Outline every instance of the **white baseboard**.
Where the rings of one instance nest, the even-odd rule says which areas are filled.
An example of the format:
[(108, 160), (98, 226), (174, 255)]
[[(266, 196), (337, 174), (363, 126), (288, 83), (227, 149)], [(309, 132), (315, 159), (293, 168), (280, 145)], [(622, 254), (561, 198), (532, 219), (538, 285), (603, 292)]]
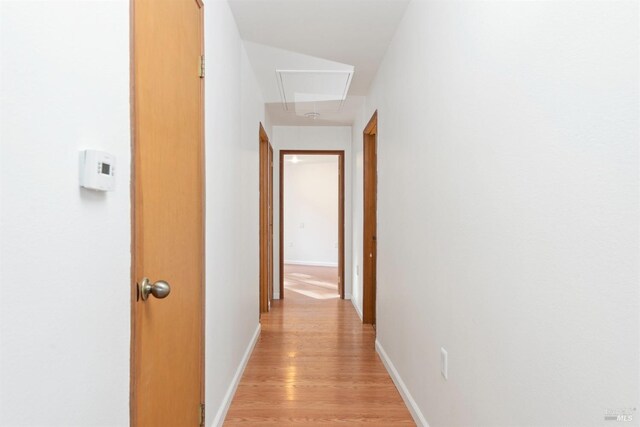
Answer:
[(338, 263), (336, 262), (311, 261), (299, 261), (285, 260), (283, 264), (298, 265), (314, 266), (333, 267), (338, 267)]
[(216, 426), (222, 426), (231, 403), (235, 394), (237, 388), (255, 345), (260, 335), (261, 326), (259, 323), (255, 332), (242, 358), (230, 385), (229, 386), (221, 405), (211, 425)]
[(359, 317), (362, 322), (363, 319), (363, 315), (361, 311), (357, 305), (356, 299), (354, 298), (350, 298), (353, 306), (354, 306), (355, 310)]
[(378, 340), (376, 339), (375, 345), (377, 353), (378, 353), (384, 365), (401, 395), (414, 420), (418, 426), (429, 427), (428, 423), (410, 393), (399, 374)]

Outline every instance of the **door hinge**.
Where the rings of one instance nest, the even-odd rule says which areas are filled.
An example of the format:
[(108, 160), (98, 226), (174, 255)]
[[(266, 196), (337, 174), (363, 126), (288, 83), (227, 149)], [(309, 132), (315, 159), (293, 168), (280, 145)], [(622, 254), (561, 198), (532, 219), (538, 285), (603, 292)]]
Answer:
[(204, 55), (201, 55), (200, 58), (199, 76), (200, 78), (204, 78), (205, 74), (205, 60)]
[(202, 403), (200, 405), (200, 422), (199, 426), (201, 427), (204, 427), (205, 425), (205, 405), (206, 404)]

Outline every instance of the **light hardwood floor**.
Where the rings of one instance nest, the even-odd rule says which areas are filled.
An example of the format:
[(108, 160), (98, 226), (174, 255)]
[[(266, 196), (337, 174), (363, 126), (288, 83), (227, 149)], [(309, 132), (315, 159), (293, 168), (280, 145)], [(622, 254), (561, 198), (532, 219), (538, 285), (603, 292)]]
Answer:
[(284, 264), (284, 277), (285, 297), (294, 292), (314, 298), (319, 299), (324, 299), (339, 298), (338, 283), (338, 267), (328, 267), (297, 265)]
[[(380, 426), (415, 425), (395, 386), (378, 357), (374, 349), (375, 333), (371, 326), (362, 324), (350, 301), (316, 296), (317, 289), (305, 293), (288, 289), (285, 294), (285, 300), (273, 300), (271, 312), (262, 316), (262, 332), (238, 388), (226, 418), (225, 425), (266, 425), (283, 426), (297, 424), (335, 425), (375, 425)], [(326, 278), (311, 275), (309, 279), (321, 282), (316, 288), (326, 289)]]

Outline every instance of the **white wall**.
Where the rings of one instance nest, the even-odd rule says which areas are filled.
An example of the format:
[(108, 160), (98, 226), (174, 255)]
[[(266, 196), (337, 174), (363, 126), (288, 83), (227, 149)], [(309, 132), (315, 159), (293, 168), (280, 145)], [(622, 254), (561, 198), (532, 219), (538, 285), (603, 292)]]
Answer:
[(259, 165), (258, 140), (259, 122), (264, 120), (264, 103), (227, 2), (215, 1), (205, 3), (205, 56), (213, 59), (207, 60), (205, 103), (205, 123), (207, 170), (206, 229), (206, 400), (208, 425), (218, 425), (223, 419), (231, 396), (229, 386), (235, 378), (239, 364), (258, 326), (259, 302)]
[(363, 300), (362, 268), (363, 250), (363, 207), (364, 203), (363, 188), (363, 132), (364, 128), (370, 119), (372, 114), (365, 118), (368, 113), (368, 109), (364, 106), (353, 125), (352, 132), (352, 224), (351, 234), (352, 238), (351, 278), (352, 294), (351, 300), (353, 305), (362, 320)]
[(351, 240), (351, 190), (352, 186), (351, 181), (351, 127), (345, 126), (273, 126), (271, 140), (274, 151), (274, 297), (279, 299), (279, 201), (279, 164), (280, 150), (291, 150), (295, 149), (302, 150), (345, 150), (345, 155), (345, 296), (346, 300), (351, 297), (351, 255), (352, 251)]
[[(638, 323), (639, 281), (639, 99), (638, 2), (416, 2), (411, 3), (376, 78), (360, 120), (354, 126), (354, 178), (362, 176), (361, 131), (375, 109), (379, 110), (378, 340), (430, 426), (493, 425), (602, 425), (606, 408), (636, 408), (639, 398), (639, 327)], [(449, 380), (440, 376), (439, 349), (445, 346), (449, 355)], [(361, 257), (361, 236), (354, 233), (355, 265)], [(353, 232), (361, 229), (361, 212), (357, 210)]]
[(284, 255), (285, 263), (338, 267), (339, 173), (338, 156), (297, 156), (300, 163), (284, 162)]
[[(130, 210), (129, 1), (107, 2), (1, 2), (2, 69), (2, 142), (0, 146), (1, 219), (0, 228), (0, 426), (128, 426), (129, 414), (130, 276)], [(229, 398), (234, 377), (258, 326), (258, 122), (264, 119), (264, 103), (226, 2), (208, 2), (205, 11), (205, 41), (208, 60), (205, 98), (207, 175), (207, 201), (206, 400), (209, 426), (219, 422)], [(95, 147), (114, 153), (118, 158), (116, 191), (104, 195), (78, 189), (78, 150)]]
[[(104, 2), (44, 2), (0, 1), (1, 120), (0, 173), (2, 207), (0, 228), (0, 426), (125, 426), (129, 423), (130, 264), (130, 204), (129, 1)], [(117, 156), (116, 191), (105, 194), (81, 190), (78, 185), (78, 151), (87, 148), (103, 149)]]

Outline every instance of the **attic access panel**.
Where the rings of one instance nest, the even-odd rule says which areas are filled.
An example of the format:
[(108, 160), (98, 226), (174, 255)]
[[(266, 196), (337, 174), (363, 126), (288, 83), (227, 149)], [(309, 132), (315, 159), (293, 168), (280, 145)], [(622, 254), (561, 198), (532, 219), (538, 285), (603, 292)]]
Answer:
[(294, 112), (299, 115), (303, 115), (309, 112), (327, 113), (340, 111), (346, 98), (353, 74), (353, 70), (276, 70), (277, 80), (284, 110)]

